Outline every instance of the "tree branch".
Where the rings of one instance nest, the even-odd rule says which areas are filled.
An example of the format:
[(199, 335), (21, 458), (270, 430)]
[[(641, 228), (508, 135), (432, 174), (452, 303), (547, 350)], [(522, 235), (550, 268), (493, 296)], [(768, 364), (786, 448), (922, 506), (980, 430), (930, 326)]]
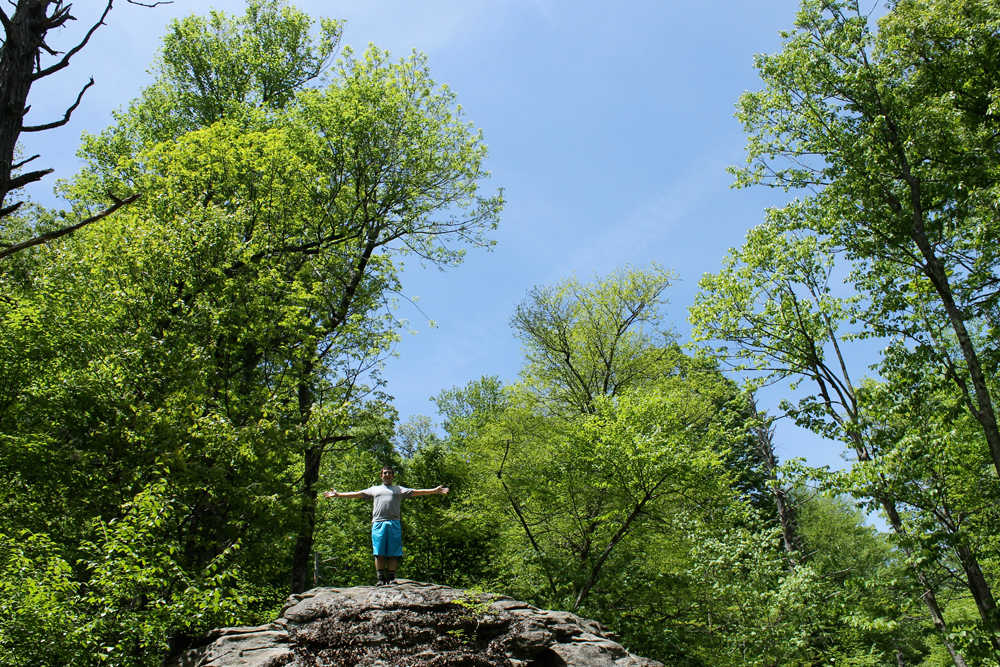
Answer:
[(33, 156), (15, 164), (10, 169), (14, 170), (18, 169), (41, 156), (37, 154)]
[(48, 31), (55, 28), (63, 27), (68, 20), (77, 20), (70, 15), (71, 5), (62, 7), (62, 2), (58, 0), (56, 11), (38, 26), (43, 34)]
[(48, 46), (43, 40), (40, 44), (40, 47), (48, 53), (49, 55), (54, 56), (62, 55), (63, 52), (57, 51)]
[(64, 118), (58, 121), (42, 125), (22, 127), (22, 132), (38, 132), (56, 128), (65, 125), (69, 122), (72, 113), (79, 105), (86, 90), (90, 87), (94, 85), (94, 79), (91, 77), (88, 83), (81, 89), (75, 102), (65, 113)]
[[(68, 66), (71, 58), (77, 53), (84, 48), (93, 34), (101, 25), (105, 25), (104, 21), (112, 8), (113, 0), (109, 0), (107, 5), (101, 17), (90, 29), (85, 36), (83, 40), (72, 49), (57, 63), (43, 70), (40, 70), (33, 75), (31, 80), (36, 81), (52, 74)], [(68, 6), (65, 11), (68, 11)]]
[(52, 231), (0, 251), (0, 259), (1, 259), (33, 246), (42, 244), (74, 232), (113, 213), (122, 207), (140, 198), (141, 194), (137, 193), (120, 200), (113, 197), (115, 203), (109, 208), (74, 225), (58, 230)]
[(12, 191), (22, 187), (28, 184), (39, 180), (45, 176), (53, 172), (55, 170), (50, 168), (50, 169), (41, 170), (27, 173), (11, 179), (7, 184), (7, 191)]
[[(500, 482), (525, 533), (536, 553), (540, 555), (545, 554), (537, 542), (516, 500), (503, 479), (503, 466), (506, 462), (512, 440), (507, 440), (506, 445), (504, 459), (496, 474), (497, 478)], [(547, 565), (543, 563), (542, 568), (548, 580), (553, 597), (557, 594), (555, 583)]]
[(0, 218), (5, 217), (11, 214), (17, 210), (22, 206), (24, 202), (22, 201), (14, 204), (8, 207), (0, 208)]

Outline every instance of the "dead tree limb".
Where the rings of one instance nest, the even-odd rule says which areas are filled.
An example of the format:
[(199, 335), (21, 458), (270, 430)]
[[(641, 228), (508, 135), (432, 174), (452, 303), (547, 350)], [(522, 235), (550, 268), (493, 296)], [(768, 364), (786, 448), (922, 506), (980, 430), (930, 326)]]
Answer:
[(104, 218), (126, 205), (138, 199), (142, 194), (134, 194), (120, 200), (116, 200), (112, 206), (97, 214), (68, 227), (42, 234), (27, 241), (13, 245), (0, 251), (0, 259), (33, 246), (39, 245), (72, 233), (86, 226)]
[[(107, 0), (99, 19), (91, 25), (81, 41), (64, 53), (52, 47), (46, 40), (47, 33), (77, 19), (70, 13), (71, 5), (63, 0), (10, 0), (14, 11), (0, 9), (0, 25), (4, 31), (0, 49), (0, 229), (4, 218), (19, 210), (22, 201), (7, 202), (11, 193), (52, 173), (53, 169), (41, 169), (16, 176), (14, 172), (39, 156), (15, 163), (17, 145), (22, 132), (41, 132), (66, 125), (81, 102), (84, 94), (94, 83), (92, 78), (82, 89), (61, 120), (39, 125), (24, 125), (24, 119), (30, 107), (26, 102), (33, 83), (68, 67), (73, 57), (88, 45), (90, 39), (112, 11), (114, 0)], [(6, 249), (0, 256), (8, 256), (20, 249), (72, 232), (79, 227), (73, 226)], [(159, 1), (146, 3), (136, 0), (127, 0), (132, 4), (151, 8), (164, 3)], [(116, 202), (110, 209), (90, 220), (86, 224), (105, 216), (123, 205)], [(52, 65), (43, 66), (42, 55), (60, 57)]]
[(81, 102), (83, 96), (87, 89), (94, 85), (94, 79), (91, 77), (88, 83), (80, 91), (76, 100), (67, 110), (61, 120), (42, 125), (22, 127), (22, 132), (37, 132), (52, 129), (66, 125), (71, 118), (72, 112), (76, 110)]

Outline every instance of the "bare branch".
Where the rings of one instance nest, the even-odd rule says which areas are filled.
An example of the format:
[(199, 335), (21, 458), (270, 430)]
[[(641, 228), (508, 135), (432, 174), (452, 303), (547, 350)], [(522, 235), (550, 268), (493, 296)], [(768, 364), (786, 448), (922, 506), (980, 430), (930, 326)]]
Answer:
[[(100, 19), (89, 30), (82, 41), (72, 49), (57, 63), (43, 70), (36, 72), (32, 77), (32, 81), (36, 81), (52, 74), (68, 66), (71, 58), (77, 53), (82, 50), (96, 30), (101, 26), (112, 8), (113, 0), (109, 0), (107, 5)], [(68, 11), (69, 7), (67, 7), (64, 12)]]
[(11, 23), (9, 18), (5, 12), (0, 7), (0, 22), (5, 30), (11, 30)]
[(41, 156), (37, 154), (20, 162), (13, 164), (11, 168), (13, 170), (19, 169), (28, 163), (40, 157)]
[(69, 122), (72, 112), (77, 109), (80, 104), (85, 91), (90, 87), (94, 85), (94, 79), (91, 77), (88, 83), (80, 91), (76, 100), (72, 106), (67, 109), (63, 119), (50, 123), (42, 125), (22, 127), (22, 132), (37, 132), (52, 129), (63, 126)]
[(62, 27), (68, 21), (77, 19), (70, 15), (71, 5), (60, 7), (61, 3), (57, 3), (57, 8), (55, 13), (49, 17), (39, 26), (42, 33), (44, 33), (55, 28)]
[(137, 1), (138, 0), (127, 0), (128, 3), (131, 4), (144, 7), (151, 8), (161, 5), (173, 4), (173, 0), (160, 0), (149, 4)]
[(48, 46), (43, 40), (40, 44), (40, 47), (48, 53), (53, 56), (63, 55), (63, 52), (57, 51)]
[(46, 233), (24, 242), (12, 246), (0, 251), (0, 260), (15, 253), (33, 246), (42, 244), (74, 232), (113, 213), (120, 208), (140, 198), (141, 194), (137, 193), (123, 199), (111, 198), (116, 202), (111, 207), (74, 225), (58, 230)]
[(41, 170), (27, 173), (11, 179), (7, 184), (7, 188), (8, 192), (19, 188), (36, 181), (53, 172), (55, 170), (50, 168), (50, 169)]
[(17, 202), (9, 207), (0, 208), (0, 218), (5, 217), (11, 214), (17, 210), (22, 206), (24, 202)]

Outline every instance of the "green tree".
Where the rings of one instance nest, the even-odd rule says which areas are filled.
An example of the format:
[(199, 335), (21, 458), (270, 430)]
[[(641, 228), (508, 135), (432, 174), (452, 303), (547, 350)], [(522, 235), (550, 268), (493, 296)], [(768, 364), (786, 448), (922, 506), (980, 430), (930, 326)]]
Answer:
[(493, 555), (502, 548), (499, 539), (501, 534), (500, 527), (491, 515), (482, 512), (470, 501), (475, 497), (477, 480), (466, 458), (446, 441), (434, 439), (426, 442), (410, 458), (403, 461), (403, 483), (414, 488), (432, 488), (440, 484), (451, 489), (446, 496), (409, 504), (403, 517), (404, 529), (407, 535), (405, 560), (406, 576), (423, 581), (431, 581), (464, 588), (476, 587), (498, 578)]
[(674, 275), (653, 264), (648, 271), (629, 268), (618, 271), (601, 281), (583, 284), (574, 276), (553, 286), (535, 287), (518, 307), (510, 323), (524, 344), (526, 363), (522, 374), (530, 391), (552, 411), (565, 416), (594, 413), (598, 397), (613, 397), (625, 390), (651, 381), (669, 368), (676, 351), (670, 346), (676, 336), (663, 326), (664, 291), (669, 287)]
[(442, 428), (454, 446), (464, 447), (483, 432), (491, 422), (500, 417), (509, 404), (503, 381), (497, 376), (484, 376), (478, 380), (470, 382), (463, 387), (455, 387), (441, 392), (432, 399), (443, 418)]
[(433, 420), (425, 415), (413, 415), (408, 420), (397, 427), (395, 437), (395, 448), (405, 459), (412, 459), (417, 453), (425, 448), (438, 444), (440, 440), (436, 432)]
[[(198, 222), (192, 228), (208, 266), (199, 266), (185, 250), (174, 258), (199, 273), (173, 279), (163, 302), (191, 304), (190, 313), (208, 314), (204, 307), (221, 309), (231, 326), (225, 354), (216, 343), (212, 364), (224, 356), (222, 378), (236, 369), (245, 382), (268, 376), (294, 386), (297, 417), (284, 416), (298, 423), (304, 458), (300, 536), (293, 560), (293, 589), (305, 587), (309, 568), (317, 482), (324, 448), (346, 435), (321, 424), (310, 426), (314, 406), (344, 404), (359, 389), (358, 378), (375, 367), (395, 335), (391, 318), (376, 315), (388, 292), (398, 289), (391, 255), (409, 252), (442, 266), (460, 263), (463, 251), (448, 246), (449, 240), (488, 246), (483, 233), (494, 225), (502, 200), (475, 198), (485, 151), (480, 136), (461, 120), (451, 92), (433, 84), (421, 55), (393, 64), (387, 54), (372, 48), (360, 59), (347, 50), (336, 69), (336, 81), (324, 90), (302, 92), (280, 122), (267, 118), (256, 132), (247, 131), (246, 118), (227, 119), (170, 143), (158, 144), (129, 163), (119, 154), (115, 163), (101, 167), (102, 153), (91, 153), (95, 175), (116, 173), (147, 188), (175, 193), (136, 214), (143, 219), (175, 220), (200, 210), (218, 220), (223, 239), (205, 238)], [(286, 400), (283, 391), (271, 386), (263, 395), (232, 387), (256, 400)], [(233, 289), (243, 291), (241, 307), (233, 308)], [(437, 216), (440, 211), (464, 212), (450, 219)], [(250, 410), (258, 415), (263, 406), (252, 401)], [(89, 176), (81, 184), (95, 187)]]
[[(850, 279), (866, 301), (852, 316), (864, 321), (869, 334), (897, 337), (900, 341), (883, 372), (921, 375), (930, 363), (950, 380), (979, 427), (995, 471), (1000, 472), (1000, 439), (994, 405), (996, 354), (996, 253), (995, 249), (996, 119), (992, 110), (997, 87), (998, 9), (990, 2), (894, 2), (876, 30), (855, 2), (820, 1), (805, 2), (781, 53), (757, 58), (765, 90), (742, 96), (738, 113), (750, 136), (747, 168), (734, 170), (742, 186), (757, 184), (811, 189), (814, 193), (768, 215), (780, 230), (799, 230), (819, 234), (853, 263)], [(996, 627), (996, 605), (986, 580), (976, 574), (978, 566), (966, 571), (986, 629)]]
[(251, 128), (293, 104), (301, 90), (317, 87), (333, 62), (344, 22), (326, 18), (320, 19), (318, 32), (313, 19), (284, 0), (249, 0), (245, 15), (235, 16), (212, 10), (207, 17), (195, 15), (171, 21), (153, 68), (156, 80), (122, 110), (113, 113), (116, 123), (96, 136), (85, 132), (82, 150), (93, 172), (108, 184), (121, 188), (122, 170), (130, 176), (137, 174), (135, 156), (147, 148), (224, 120)]
[(180, 556), (179, 525), (184, 515), (168, 495), (164, 480), (158, 480), (136, 495), (120, 517), (106, 524), (96, 519), (96, 540), (82, 544), (83, 558), (75, 566), (65, 560), (63, 550), (42, 534), (24, 531), (16, 535), (0, 535), (0, 608), (5, 612), (0, 627), (1, 665), (157, 665), (169, 648), (184, 648), (187, 641), (211, 628), (236, 622), (259, 622), (272, 616), (274, 609), (262, 609), (253, 595), (231, 593), (240, 570), (231, 566), (236, 545), (199, 572), (191, 572)]
[[(759, 374), (755, 382), (766, 383), (788, 378), (793, 389), (806, 379), (818, 393), (801, 398), (796, 406), (785, 400), (781, 408), (799, 423), (823, 436), (848, 443), (857, 458), (855, 464), (832, 485), (841, 493), (849, 493), (884, 512), (908, 557), (912, 572), (924, 590), (923, 596), (933, 621), (957, 664), (963, 664), (963, 658), (954, 648), (944, 613), (935, 593), (938, 578), (931, 574), (925, 549), (915, 542), (914, 532), (927, 538), (926, 523), (907, 521), (909, 495), (900, 493), (899, 484), (922, 484), (926, 480), (916, 466), (907, 471), (882, 468), (893, 457), (892, 446), (885, 437), (877, 438), (873, 425), (881, 421), (874, 416), (887, 409), (885, 404), (877, 405), (851, 380), (847, 345), (852, 337), (839, 329), (858, 315), (858, 297), (836, 297), (831, 279), (834, 268), (832, 244), (802, 232), (782, 232), (780, 226), (768, 223), (750, 231), (746, 245), (727, 256), (722, 272), (704, 277), (690, 313), (695, 340), (719, 340), (718, 353), (737, 369)], [(983, 603), (980, 607), (985, 627), (992, 628), (989, 584), (975, 575), (968, 583)], [(945, 473), (959, 479), (965, 476), (965, 468), (956, 465)], [(943, 507), (937, 502), (925, 517), (937, 524), (935, 513)], [(980, 570), (973, 553), (966, 553), (972, 571)], [(930, 534), (942, 538), (941, 526)], [(956, 534), (948, 540), (964, 540)], [(953, 534), (958, 526), (944, 532)]]
[[(908, 513), (904, 520), (912, 529), (904, 538), (909, 550), (925, 562), (934, 562), (972, 600), (980, 618), (978, 623), (962, 620), (967, 644), (984, 659), (998, 659), (990, 645), (996, 643), (996, 605), (993, 594), (996, 578), (995, 553), (998, 499), (1000, 492), (988, 453), (982, 447), (977, 423), (966, 411), (952, 384), (932, 369), (922, 378), (890, 376), (884, 383), (866, 382), (861, 395), (880, 480)], [(844, 480), (856, 496), (864, 496), (867, 479)]]
[(483, 469), (482, 490), (491, 494), (492, 505), (512, 518), (521, 530), (520, 542), (526, 541), (549, 584), (551, 602), (579, 611), (606, 575), (626, 570), (633, 556), (629, 548), (658, 517), (673, 513), (710, 512), (712, 507), (726, 499), (726, 476), (719, 455), (720, 439), (726, 437), (713, 428), (711, 398), (695, 394), (683, 381), (668, 382), (625, 394), (613, 401), (602, 397), (596, 404), (596, 414), (564, 425), (539, 414), (528, 396), (512, 396), (514, 406), (477, 444), (477, 464)]
[[(214, 567), (246, 575), (238, 580), (220, 575), (219, 586), (306, 586), (311, 566), (316, 487), (325, 454), (388, 443), (385, 398), (378, 393), (378, 371), (398, 326), (385, 304), (398, 285), (395, 258), (407, 253), (443, 267), (461, 263), (463, 244), (487, 247), (503, 198), (477, 196), (486, 149), (478, 132), (462, 119), (453, 93), (434, 83), (420, 54), (398, 62), (373, 47), (361, 56), (345, 51), (324, 88), (306, 92), (297, 78), (286, 101), (267, 106), (256, 88), (207, 128), (198, 116), (175, 137), (154, 127), (133, 148), (92, 137), (83, 150), (91, 165), (67, 190), (79, 211), (102, 204), (105, 189), (134, 188), (147, 196), (105, 225), (91, 227), (66, 243), (21, 253), (3, 279), (12, 290), (1, 306), (5, 326), (0, 328), (2, 510), (13, 528), (51, 534), (78, 581), (97, 575), (82, 560), (100, 525), (123, 520), (145, 490), (159, 478), (172, 508), (170, 559), (188, 577)], [(191, 54), (218, 54), (221, 73), (227, 46), (264, 44), (272, 27), (281, 35), (305, 35), (301, 15), (277, 3), (254, 3), (247, 19), (212, 18), (234, 28), (200, 40)], [(164, 633), (183, 632), (174, 622), (182, 589), (167, 587), (162, 606), (134, 608), (128, 622), (153, 647), (163, 647)], [(333, 46), (321, 40), (318, 49), (301, 56), (301, 72), (314, 73)], [(195, 37), (211, 25), (193, 20), (181, 26)], [(142, 566), (121, 554), (108, 567)], [(183, 76), (171, 74), (157, 81), (161, 92)], [(182, 85), (176, 95), (197, 107)], [(256, 75), (248, 87), (270, 85)]]
[[(512, 391), (509, 408), (482, 442), (488, 443), (485, 458), (533, 550), (537, 553), (554, 599), (566, 594), (559, 586), (568, 586), (570, 608), (580, 608), (625, 539), (655, 503), (690, 492), (710, 478), (721, 435), (713, 429), (713, 408), (722, 400), (718, 384), (707, 380), (711, 371), (681, 353), (663, 322), (663, 295), (672, 275), (655, 265), (646, 270), (627, 268), (585, 285), (572, 277), (553, 286), (534, 288), (516, 310), (511, 323), (524, 344), (526, 361), (520, 386)], [(700, 390), (695, 390), (691, 378), (702, 372)], [(690, 469), (680, 453), (688, 448)]]
[[(747, 168), (734, 170), (740, 185), (766, 184), (786, 188), (810, 188), (814, 193), (769, 215), (785, 229), (808, 229), (826, 236), (853, 263), (851, 278), (868, 301), (864, 319), (873, 334), (905, 336), (946, 371), (965, 398), (966, 407), (980, 425), (995, 467), (1000, 473), (1000, 439), (990, 378), (996, 374), (997, 266), (995, 210), (997, 174), (995, 91), (1000, 87), (998, 9), (994, 3), (974, 0), (894, 1), (876, 31), (855, 0), (806, 0), (781, 52), (756, 58), (765, 90), (743, 94), (737, 112), (750, 137)], [(955, 344), (951, 349), (940, 344), (942, 330)]]
[(475, 480), (468, 503), (490, 517), (501, 517), (501, 551), (494, 556), (499, 585), (514, 595), (592, 615), (617, 625), (623, 613), (663, 573), (657, 568), (683, 568), (689, 543), (680, 534), (684, 525), (728, 523), (732, 508), (767, 494), (745, 423), (748, 412), (734, 385), (722, 378), (711, 359), (684, 355), (663, 323), (663, 295), (670, 275), (655, 266), (646, 270), (627, 268), (588, 284), (572, 279), (530, 291), (511, 322), (526, 347), (521, 383), (505, 386), (496, 378), (485, 378), (437, 397), (448, 438), (444, 444), (463, 455)]

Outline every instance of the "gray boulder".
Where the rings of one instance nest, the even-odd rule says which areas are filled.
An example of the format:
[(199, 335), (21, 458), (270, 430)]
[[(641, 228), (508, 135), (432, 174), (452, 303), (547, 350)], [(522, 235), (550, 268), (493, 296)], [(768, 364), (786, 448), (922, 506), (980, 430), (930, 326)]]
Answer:
[(662, 667), (661, 663), (629, 654), (601, 624), (569, 613), (541, 609), (506, 597), (472, 592), (406, 580), (388, 587), (318, 588), (289, 598), (278, 620), (266, 626), (216, 629), (188, 650), (167, 660), (164, 667), (446, 667), (450, 666), (571, 667)]

